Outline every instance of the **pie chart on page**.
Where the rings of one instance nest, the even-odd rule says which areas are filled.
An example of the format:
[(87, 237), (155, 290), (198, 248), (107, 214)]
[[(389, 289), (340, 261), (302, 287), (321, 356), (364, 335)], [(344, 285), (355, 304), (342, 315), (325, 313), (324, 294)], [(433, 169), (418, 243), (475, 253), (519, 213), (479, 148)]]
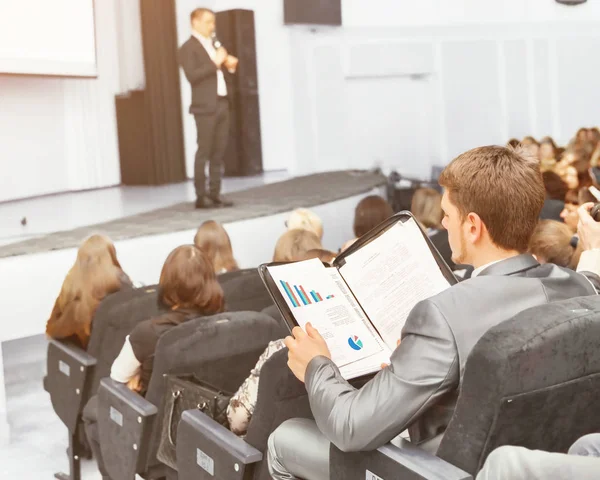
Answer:
[(350, 347), (354, 350), (361, 350), (363, 347), (363, 342), (358, 336), (354, 335), (348, 338), (348, 343)]

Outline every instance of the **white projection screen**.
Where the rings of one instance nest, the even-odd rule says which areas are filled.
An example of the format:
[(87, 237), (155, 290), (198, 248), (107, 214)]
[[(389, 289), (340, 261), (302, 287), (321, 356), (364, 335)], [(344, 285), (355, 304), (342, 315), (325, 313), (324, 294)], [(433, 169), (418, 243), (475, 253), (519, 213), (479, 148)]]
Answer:
[(97, 75), (94, 17), (94, 0), (0, 0), (0, 73), (41, 75), (93, 77)]

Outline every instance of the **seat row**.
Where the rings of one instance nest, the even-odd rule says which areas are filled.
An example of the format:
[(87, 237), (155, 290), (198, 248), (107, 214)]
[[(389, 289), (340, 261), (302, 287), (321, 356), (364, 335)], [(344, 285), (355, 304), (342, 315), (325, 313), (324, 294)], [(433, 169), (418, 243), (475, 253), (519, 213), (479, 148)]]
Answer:
[[(529, 309), (488, 331), (469, 355), (453, 418), (435, 455), (407, 441), (394, 442), (371, 452), (343, 452), (331, 445), (330, 475), (332, 479), (473, 479), (490, 453), (501, 445), (517, 445), (549, 451), (564, 452), (580, 436), (600, 431), (600, 411), (591, 408), (600, 394), (600, 298), (583, 297)], [(174, 469), (156, 459), (164, 422), (169, 420), (170, 411), (166, 411), (168, 376), (194, 376), (225, 391), (235, 391), (247, 376), (267, 344), (285, 334), (280, 322), (260, 311), (245, 311), (189, 321), (168, 331), (157, 344), (154, 369), (145, 399), (123, 385), (106, 378), (98, 381), (98, 428), (104, 462), (112, 480), (131, 480), (137, 474), (146, 479), (269, 479), (266, 455), (268, 436), (288, 418), (312, 418), (305, 387), (287, 369), (287, 350), (279, 351), (266, 362), (261, 373), (256, 407), (245, 438), (240, 438), (199, 409), (186, 409), (172, 439), (177, 455)], [(56, 411), (67, 426), (71, 435), (71, 460), (74, 468), (81, 412), (98, 376), (109, 377), (98, 354), (73, 350), (58, 342), (51, 342), (49, 349), (47, 387)], [(94, 320), (92, 339), (104, 329)], [(106, 328), (105, 336), (112, 337), (111, 328)], [(77, 472), (73, 469), (70, 478), (77, 480)], [(118, 312), (116, 301), (111, 309)]]

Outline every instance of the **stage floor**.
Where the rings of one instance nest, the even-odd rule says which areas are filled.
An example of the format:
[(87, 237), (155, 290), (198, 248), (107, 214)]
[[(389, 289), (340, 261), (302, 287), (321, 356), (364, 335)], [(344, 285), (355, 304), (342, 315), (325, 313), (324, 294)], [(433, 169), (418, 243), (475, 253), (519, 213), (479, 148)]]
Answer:
[[(0, 258), (77, 247), (83, 239), (94, 233), (103, 233), (115, 241), (147, 236), (177, 232), (197, 228), (203, 221), (211, 219), (223, 224), (269, 216), (301, 207), (311, 207), (328, 203), (356, 195), (380, 186), (385, 182), (385, 177), (380, 174), (363, 171), (335, 171), (297, 177), (271, 183), (263, 181), (262, 185), (233, 192), (226, 196), (235, 204), (230, 208), (223, 208), (195, 210), (193, 202), (185, 201), (173, 205), (115, 219), (100, 224), (88, 220), (88, 225), (10, 244), (0, 247)], [(60, 210), (54, 210), (53, 216), (61, 215)], [(101, 211), (105, 209), (104, 204), (99, 204)], [(153, 195), (150, 191), (147, 196), (149, 200)]]
[[(86, 191), (63, 193), (0, 203), (0, 246), (16, 243), (31, 239), (40, 238), (53, 233), (66, 231), (90, 225), (102, 223), (147, 212), (185, 202), (191, 202), (195, 200), (194, 182), (190, 181), (180, 183), (158, 186), (118, 186)], [(274, 171), (251, 177), (224, 178), (222, 187), (225, 194), (289, 179), (290, 175), (285, 171)], [(27, 219), (27, 225), (20, 224), (23, 218)]]

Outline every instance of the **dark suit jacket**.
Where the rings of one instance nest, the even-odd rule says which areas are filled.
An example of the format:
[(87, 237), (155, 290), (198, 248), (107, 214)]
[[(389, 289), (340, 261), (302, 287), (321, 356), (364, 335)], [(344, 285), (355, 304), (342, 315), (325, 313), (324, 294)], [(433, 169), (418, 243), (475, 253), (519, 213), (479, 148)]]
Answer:
[(560, 215), (566, 204), (563, 201), (554, 199), (546, 199), (543, 206), (540, 216), (540, 220), (553, 220), (563, 222), (563, 220)]
[[(214, 114), (217, 109), (217, 68), (204, 47), (196, 37), (192, 36), (179, 48), (179, 62), (182, 67), (187, 79), (191, 83), (192, 98), (189, 112), (195, 115)], [(228, 97), (231, 97), (231, 85), (228, 78), (229, 72), (223, 69), (228, 91)]]
[(337, 367), (327, 358), (320, 356), (310, 361), (305, 378), (311, 408), (319, 429), (340, 449), (346, 451), (373, 450), (388, 442), (408, 427), (412, 443), (418, 444), (429, 443), (430, 450), (435, 450), (453, 414), (467, 357), (474, 346), (487, 330), (527, 309), (538, 305), (580, 296), (595, 295), (596, 290), (589, 279), (580, 274), (551, 264), (541, 265), (530, 255), (524, 254), (501, 261), (486, 268), (476, 277), (455, 285), (439, 294), (417, 304), (410, 313), (402, 333), (401, 343), (392, 354), (390, 366), (384, 369), (358, 391), (342, 378)]

